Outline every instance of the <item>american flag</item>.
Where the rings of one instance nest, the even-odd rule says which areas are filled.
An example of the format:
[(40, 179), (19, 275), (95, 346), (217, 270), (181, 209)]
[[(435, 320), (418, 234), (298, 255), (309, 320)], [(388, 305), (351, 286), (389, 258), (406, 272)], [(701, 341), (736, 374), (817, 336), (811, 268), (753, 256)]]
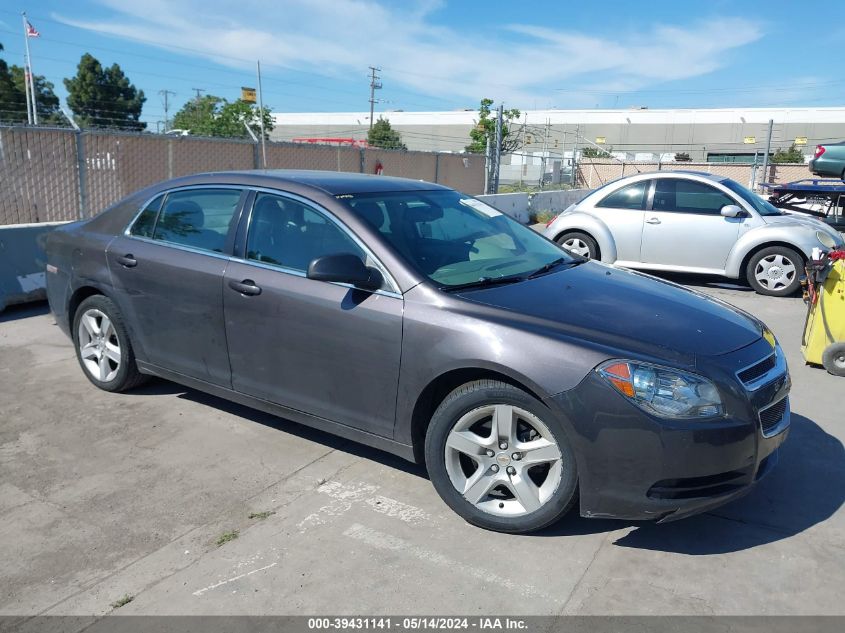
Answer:
[(26, 19), (26, 33), (27, 37), (35, 38), (40, 37), (40, 34), (30, 22)]

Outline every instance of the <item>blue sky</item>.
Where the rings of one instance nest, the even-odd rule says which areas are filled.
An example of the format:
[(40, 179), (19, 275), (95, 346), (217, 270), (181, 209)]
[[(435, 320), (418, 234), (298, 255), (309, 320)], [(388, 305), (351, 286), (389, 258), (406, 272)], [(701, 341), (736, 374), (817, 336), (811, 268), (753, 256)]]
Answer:
[(22, 2), (7, 0), (0, 9), (0, 39), (6, 50), (0, 54), (11, 63), (22, 64), (23, 46), (20, 12), (25, 10), (42, 37), (31, 40), (34, 70), (55, 84), (58, 95), (65, 96), (62, 78), (72, 76), (81, 55), (88, 51), (105, 64), (119, 63), (129, 77), (147, 96), (143, 117), (152, 127), (165, 116), (160, 90), (171, 90), (171, 114), (195, 94), (195, 88), (230, 99), (238, 98), (241, 86), (255, 86), (255, 58), (262, 62), (265, 105), (276, 111), (365, 111), (368, 107), (368, 65), (382, 67), (379, 110), (448, 110), (474, 107), (485, 96), (521, 109), (619, 107), (842, 106), (845, 102), (845, 84), (836, 55), (845, 39), (845, 3), (780, 1), (688, 1), (516, 2), (453, 0), (212, 0), (49, 0)]

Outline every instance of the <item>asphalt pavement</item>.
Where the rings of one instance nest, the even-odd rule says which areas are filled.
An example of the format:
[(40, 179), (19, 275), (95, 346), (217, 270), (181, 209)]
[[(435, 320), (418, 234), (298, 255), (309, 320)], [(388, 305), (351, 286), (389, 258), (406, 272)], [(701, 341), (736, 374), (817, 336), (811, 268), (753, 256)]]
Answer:
[(160, 380), (126, 395), (96, 390), (82, 375), (71, 345), (42, 304), (10, 308), (0, 315), (0, 615), (27, 617), (40, 614), (361, 614), (845, 614), (842, 590), (845, 585), (845, 417), (841, 411), (845, 381), (802, 363), (799, 346), (805, 310), (800, 299), (763, 298), (744, 288), (675, 277), (761, 317), (777, 335), (786, 351), (793, 377), (792, 428), (775, 471), (744, 498), (709, 513), (666, 525), (580, 518), (574, 514), (537, 535), (513, 536), (484, 531), (466, 524), (441, 502), (421, 468), (368, 448)]

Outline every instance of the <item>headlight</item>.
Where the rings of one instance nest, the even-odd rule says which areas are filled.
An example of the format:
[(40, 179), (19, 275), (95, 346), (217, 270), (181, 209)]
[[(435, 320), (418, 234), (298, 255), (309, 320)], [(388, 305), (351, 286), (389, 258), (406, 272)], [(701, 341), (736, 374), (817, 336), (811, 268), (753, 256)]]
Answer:
[(816, 236), (817, 240), (826, 248), (831, 249), (835, 248), (842, 243), (842, 239), (838, 234), (835, 238), (831, 233), (821, 230), (816, 230)]
[(762, 332), (762, 337), (769, 343), (773, 350), (777, 350), (778, 346), (777, 340), (774, 334), (765, 326)]
[(598, 367), (597, 372), (620, 393), (646, 412), (662, 417), (680, 419), (707, 418), (722, 415), (723, 408), (717, 388), (712, 382), (700, 376), (665, 367), (625, 360), (611, 360)]

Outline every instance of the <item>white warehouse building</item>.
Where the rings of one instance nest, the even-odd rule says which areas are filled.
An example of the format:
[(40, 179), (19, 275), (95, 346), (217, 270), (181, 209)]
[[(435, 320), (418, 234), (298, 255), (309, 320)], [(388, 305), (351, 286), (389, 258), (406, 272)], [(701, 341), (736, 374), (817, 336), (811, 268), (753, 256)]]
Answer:
[[(524, 150), (504, 162), (515, 164), (540, 162), (543, 156), (568, 162), (575, 148), (580, 152), (587, 146), (601, 147), (623, 161), (672, 161), (678, 153), (688, 154), (694, 162), (753, 162), (756, 154), (761, 158), (765, 150), (770, 121), (772, 121), (772, 152), (795, 144), (809, 161), (817, 143), (845, 140), (845, 107), (792, 107), (788, 108), (743, 108), (697, 109), (525, 110), (512, 127), (524, 140)], [(403, 141), (409, 150), (449, 152), (462, 152), (469, 141), (469, 132), (478, 121), (478, 113), (474, 110), (435, 112), (384, 111), (375, 114), (389, 120), (393, 128), (401, 133)], [(271, 140), (344, 144), (366, 140), (369, 123), (369, 112), (323, 113), (278, 113), (273, 114), (275, 126), (271, 134)]]

